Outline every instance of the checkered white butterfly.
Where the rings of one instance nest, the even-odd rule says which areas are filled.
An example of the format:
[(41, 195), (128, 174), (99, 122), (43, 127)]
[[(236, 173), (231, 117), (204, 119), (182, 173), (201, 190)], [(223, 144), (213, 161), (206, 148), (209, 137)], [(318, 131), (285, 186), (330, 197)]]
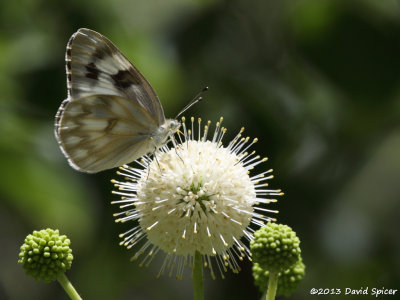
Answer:
[[(94, 173), (126, 164), (148, 153), (153, 152), (167, 142), (168, 138), (180, 128), (180, 122), (174, 119), (165, 119), (163, 109), (156, 94), (148, 82), (110, 40), (93, 30), (82, 28), (72, 35), (67, 45), (66, 54), (66, 65), (68, 96), (62, 103), (56, 115), (55, 122), (55, 134), (60, 147), (72, 167), (83, 172)], [(202, 98), (197, 96), (183, 111)]]

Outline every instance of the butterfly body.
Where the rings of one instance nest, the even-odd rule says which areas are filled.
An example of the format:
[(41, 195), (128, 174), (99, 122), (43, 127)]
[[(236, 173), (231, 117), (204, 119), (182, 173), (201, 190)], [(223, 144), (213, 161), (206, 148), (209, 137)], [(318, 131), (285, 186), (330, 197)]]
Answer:
[(180, 124), (177, 120), (165, 119), (161, 104), (151, 86), (141, 74), (117, 48), (107, 38), (96, 32), (88, 29), (79, 29), (69, 40), (66, 53), (66, 65), (68, 97), (60, 106), (55, 119), (55, 134), (61, 149), (72, 167), (83, 172), (94, 173), (126, 164), (146, 154), (153, 152), (165, 144), (170, 136), (174, 134), (179, 128)]

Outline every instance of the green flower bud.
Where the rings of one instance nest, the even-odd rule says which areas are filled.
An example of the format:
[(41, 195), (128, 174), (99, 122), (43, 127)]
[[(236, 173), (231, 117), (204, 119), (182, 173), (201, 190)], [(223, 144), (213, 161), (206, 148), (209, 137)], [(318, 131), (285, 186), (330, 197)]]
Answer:
[(280, 272), (286, 270), (296, 263), (300, 258), (301, 250), (299, 246), (300, 241), (296, 234), (289, 226), (270, 222), (267, 225), (261, 228), (254, 233), (254, 239), (250, 242), (250, 247), (254, 264), (258, 263), (262, 269), (274, 272)]
[(35, 231), (26, 237), (24, 243), (20, 248), (19, 258), (18, 263), (22, 264), (27, 274), (33, 277), (37, 280), (41, 280), (45, 282), (50, 282), (56, 280), (58, 276), (70, 268), (73, 260), (72, 249), (69, 248), (70, 240), (64, 235), (59, 236), (59, 230), (45, 229), (47, 230)]
[[(278, 274), (278, 282), (277, 295), (282, 296), (289, 297), (297, 288), (299, 284), (305, 276), (305, 266), (301, 259), (292, 266), (292, 267)], [(255, 281), (255, 285), (258, 286), (260, 291), (263, 292), (267, 289), (269, 276), (269, 272), (262, 269), (258, 263), (254, 263), (252, 268), (253, 272), (253, 276)]]

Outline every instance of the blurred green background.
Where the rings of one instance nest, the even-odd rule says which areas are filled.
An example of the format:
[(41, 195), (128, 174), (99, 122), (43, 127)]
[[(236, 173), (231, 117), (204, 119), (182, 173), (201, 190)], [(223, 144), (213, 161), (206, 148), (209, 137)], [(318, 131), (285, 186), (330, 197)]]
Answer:
[[(274, 168), (275, 179), (269, 185), (286, 193), (273, 208), (281, 210), (277, 221), (290, 225), (300, 236), (307, 276), (292, 299), (348, 299), (349, 296), (309, 296), (310, 288), (400, 288), (400, 5), (397, 1), (265, 0), (160, 0), (140, 1), (118, 0), (63, 1), (41, 0), (1, 0), (0, 5), (0, 198), (0, 299), (67, 299), (59, 285), (39, 283), (28, 277), (17, 263), (19, 248), (27, 234), (34, 230), (48, 227), (57, 228), (71, 239), (75, 260), (68, 276), (85, 299), (192, 299), (190, 272), (185, 271), (185, 279), (178, 281), (166, 276), (156, 279), (162, 257), (145, 269), (128, 261), (135, 251), (118, 246), (118, 234), (132, 225), (114, 224), (112, 213), (118, 210), (109, 203), (117, 197), (111, 194), (112, 186), (109, 179), (116, 178), (115, 169), (93, 175), (82, 174), (70, 168), (58, 147), (53, 132), (54, 115), (66, 94), (64, 56), (66, 44), (71, 34), (81, 27), (91, 28), (109, 37), (141, 71), (157, 91), (168, 117), (172, 117), (204, 86), (211, 87), (202, 101), (185, 114), (215, 121), (223, 114), (228, 131), (225, 143), (244, 125), (247, 134), (260, 140), (254, 149), (270, 158), (267, 168)], [(245, 261), (238, 276), (227, 272), (227, 279), (212, 280), (206, 272), (206, 299), (258, 299), (261, 295), (253, 285), (250, 262)]]

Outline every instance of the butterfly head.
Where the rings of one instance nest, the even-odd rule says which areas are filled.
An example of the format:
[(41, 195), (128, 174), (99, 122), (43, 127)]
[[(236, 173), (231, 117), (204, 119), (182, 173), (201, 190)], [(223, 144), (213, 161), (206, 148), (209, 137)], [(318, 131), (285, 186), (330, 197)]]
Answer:
[(181, 124), (178, 120), (172, 119), (167, 119), (165, 123), (165, 127), (169, 133), (169, 135), (171, 135), (178, 131), (181, 125)]
[(154, 134), (152, 138), (153, 138), (154, 141), (156, 146), (158, 147), (162, 146), (166, 142), (168, 138), (178, 131), (181, 124), (179, 121), (172, 119), (167, 119), (158, 129)]

